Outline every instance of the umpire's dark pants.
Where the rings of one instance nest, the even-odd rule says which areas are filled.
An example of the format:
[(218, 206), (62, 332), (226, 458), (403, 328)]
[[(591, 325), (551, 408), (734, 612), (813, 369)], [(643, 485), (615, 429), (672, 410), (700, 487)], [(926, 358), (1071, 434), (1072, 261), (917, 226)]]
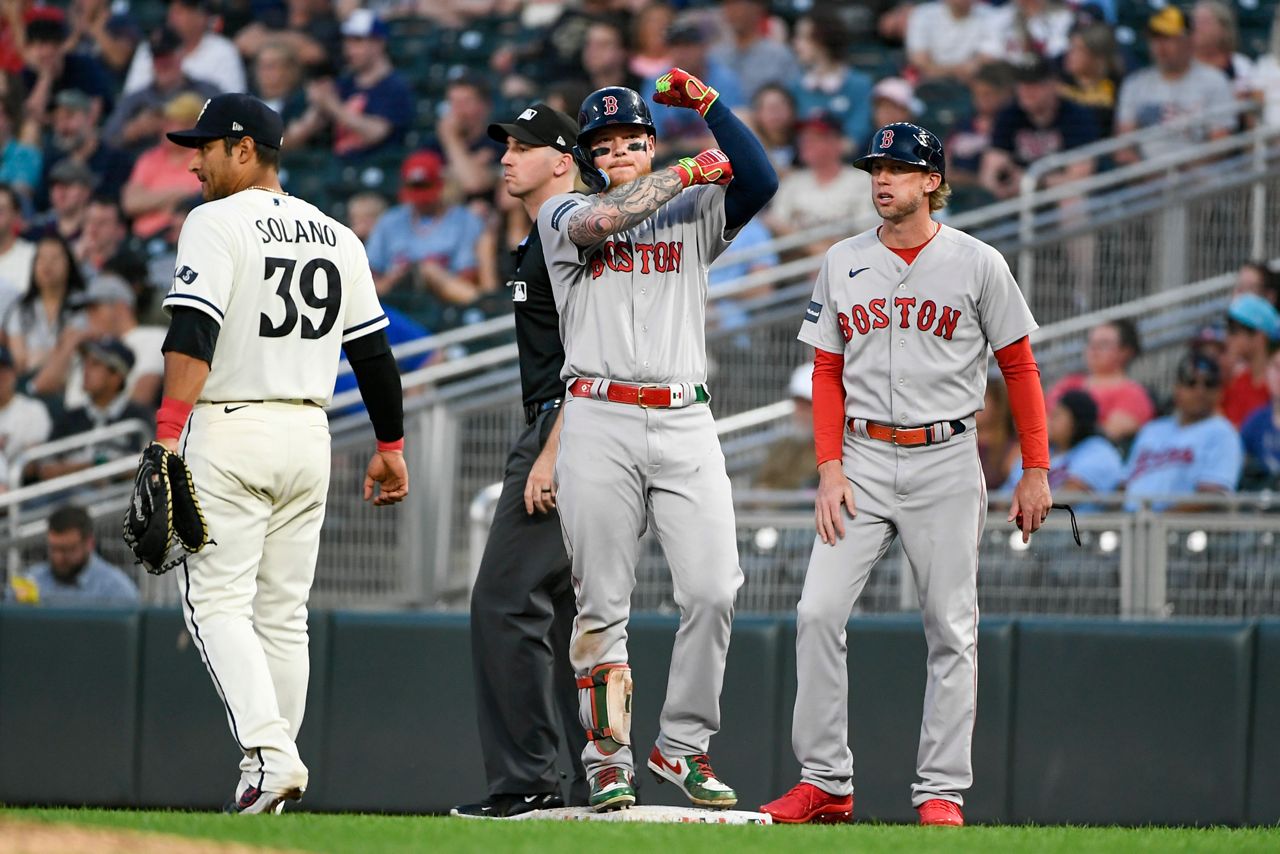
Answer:
[(578, 694), (568, 652), (576, 599), (557, 512), (526, 514), (524, 492), (528, 475), (552, 428), (559, 410), (544, 411), (523, 431), (508, 457), (503, 484), (471, 599), (471, 634), (480, 736), (490, 794), (526, 794), (559, 791), (560, 782), (556, 767), (561, 727), (556, 726), (557, 708), (573, 770), (569, 802), (586, 805), (587, 787), (580, 756), (586, 740), (578, 718)]

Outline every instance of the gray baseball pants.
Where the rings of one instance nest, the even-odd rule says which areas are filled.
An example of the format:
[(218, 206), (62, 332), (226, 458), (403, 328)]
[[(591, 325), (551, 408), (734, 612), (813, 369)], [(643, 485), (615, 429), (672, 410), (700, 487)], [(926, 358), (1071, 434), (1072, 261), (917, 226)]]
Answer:
[[(569, 657), (578, 676), (586, 676), (598, 663), (628, 663), (627, 627), (642, 535), (650, 525), (659, 539), (671, 570), (675, 597), (681, 616), (674, 646), (657, 747), (666, 755), (703, 754), (720, 725), (719, 705), (736, 592), (742, 582), (730, 485), (710, 409), (701, 403), (678, 409), (649, 409), (623, 404), (571, 397), (566, 401), (556, 470), (561, 521), (571, 561), (578, 608)], [(606, 756), (589, 740), (582, 756), (589, 775), (604, 766), (635, 767), (631, 749), (626, 747)], [(579, 716), (587, 729), (593, 725), (585, 690)], [(644, 690), (647, 674), (634, 674), (638, 690)]]
[(963, 792), (972, 785), (971, 741), (976, 712), (977, 640), (978, 615), (976, 587), (977, 553), (986, 514), (986, 492), (974, 434), (971, 429), (940, 445), (903, 447), (846, 433), (844, 444), (843, 468), (853, 487), (857, 516), (844, 519), (845, 537), (830, 547), (816, 537), (797, 614), (797, 697), (793, 720), (793, 749), (802, 766), (802, 780), (838, 796), (853, 792), (853, 757), (848, 745), (848, 686), (846, 623), (871, 571), (896, 537), (900, 537), (918, 592), (928, 650), (926, 689), (917, 762), (919, 781), (912, 786), (913, 807), (936, 797), (963, 804)]

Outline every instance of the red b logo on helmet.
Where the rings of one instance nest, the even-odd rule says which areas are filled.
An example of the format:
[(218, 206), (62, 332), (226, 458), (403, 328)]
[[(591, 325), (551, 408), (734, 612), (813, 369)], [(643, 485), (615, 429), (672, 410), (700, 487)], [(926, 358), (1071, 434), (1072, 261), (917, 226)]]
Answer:
[(617, 98), (611, 95), (603, 96), (603, 114), (607, 116), (614, 115), (618, 112), (619, 106)]
[(888, 149), (893, 146), (894, 132), (892, 129), (884, 129), (881, 134), (881, 140), (879, 146), (880, 149)]

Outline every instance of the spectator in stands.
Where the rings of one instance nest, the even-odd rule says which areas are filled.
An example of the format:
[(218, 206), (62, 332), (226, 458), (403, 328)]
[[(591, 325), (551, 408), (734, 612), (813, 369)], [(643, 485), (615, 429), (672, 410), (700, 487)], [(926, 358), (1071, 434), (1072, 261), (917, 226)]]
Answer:
[(1007, 480), (1014, 461), (1020, 458), (1020, 447), (1009, 401), (1007, 388), (1001, 379), (989, 379), (984, 394), (984, 407), (975, 414), (976, 441), (985, 482), (989, 491), (998, 491)]
[(378, 221), (388, 209), (388, 203), (384, 196), (374, 191), (363, 191), (353, 195), (347, 200), (345, 221), (362, 243), (367, 245)]
[(407, 156), (401, 170), (400, 205), (391, 209), (378, 221), (369, 240), (367, 249), (378, 292), (387, 295), (394, 288), (422, 289), (445, 303), (467, 304), (479, 296), (476, 245), (484, 229), (484, 222), (464, 205), (445, 205), (443, 163), (434, 151), (421, 151)]
[[(166, 16), (166, 25), (175, 32), (181, 41), (177, 53), (183, 71), (191, 78), (209, 82), (221, 92), (244, 92), (247, 84), (244, 66), (239, 53), (231, 41), (213, 30), (208, 0), (170, 0)], [(153, 58), (150, 44), (143, 42), (135, 53), (124, 84), (124, 93), (128, 94), (145, 88), (152, 82), (154, 75)]]
[(125, 14), (114, 14), (110, 0), (72, 0), (67, 9), (67, 21), (70, 31), (66, 42), (73, 52), (96, 58), (109, 70), (117, 84), (121, 81), (139, 40), (138, 26)]
[(129, 229), (119, 202), (109, 197), (98, 195), (92, 198), (87, 207), (81, 235), (73, 246), (73, 250), (86, 280), (110, 267), (134, 271), (145, 265), (145, 260), (136, 254), (127, 244)]
[(54, 232), (69, 242), (78, 239), (82, 228), (88, 204), (92, 197), (97, 178), (87, 165), (74, 158), (66, 158), (51, 169), (48, 176), (50, 208), (32, 221), (30, 236)]
[[(18, 392), (18, 376), (12, 352), (6, 347), (0, 345), (0, 454), (12, 462), (24, 451), (48, 440), (52, 425), (48, 410), (41, 401)], [(16, 488), (21, 484), (8, 482), (7, 466), (0, 470), (4, 488)]]
[[(689, 72), (720, 93), (719, 100), (732, 109), (738, 109), (747, 103), (743, 90), (731, 68), (708, 52), (712, 35), (705, 21), (695, 16), (685, 15), (677, 19), (667, 36), (673, 64)], [(657, 104), (652, 97), (656, 90), (656, 78), (645, 81), (641, 93), (648, 103), (655, 125), (657, 138), (664, 140), (664, 157), (692, 156), (716, 144), (705, 122), (695, 111)]]
[(721, 0), (721, 14), (729, 32), (729, 39), (716, 47), (711, 57), (727, 68), (735, 76), (744, 99), (749, 100), (761, 86), (771, 82), (792, 85), (800, 75), (800, 69), (795, 56), (786, 44), (769, 38), (764, 35), (770, 5), (768, 0)]
[(32, 269), (32, 285), (26, 295), (13, 305), (4, 321), (5, 331), (15, 364), (21, 375), (32, 375), (39, 370), (65, 329), (84, 325), (84, 316), (74, 305), (86, 286), (69, 245), (57, 233), (48, 233), (38, 238)]
[(32, 202), (41, 184), (42, 169), (42, 155), (39, 146), (39, 127), (34, 121), (26, 120), (26, 134), (22, 138), (15, 133), (15, 124), (9, 109), (0, 103), (0, 182), (6, 185), (18, 197), (20, 213), (29, 213), (33, 211)]
[(492, 114), (492, 96), (487, 84), (477, 76), (464, 75), (450, 80), (446, 89), (446, 109), (436, 123), (436, 134), (450, 175), (468, 199), (479, 198), (488, 199), (496, 184), (499, 172), (498, 161), (505, 149), (498, 146), (486, 133)]
[(1187, 24), (1182, 12), (1175, 6), (1166, 6), (1148, 20), (1148, 34), (1154, 65), (1129, 74), (1122, 83), (1116, 109), (1116, 133), (1120, 134), (1143, 128), (1153, 127), (1190, 114), (1205, 114), (1205, 121), (1176, 135), (1171, 134), (1145, 142), (1139, 151), (1132, 149), (1117, 151), (1113, 157), (1123, 164), (1197, 146), (1207, 140), (1225, 137), (1235, 126), (1235, 117), (1221, 113), (1221, 108), (1232, 103), (1234, 98), (1230, 84), (1223, 73), (1193, 60)]
[(129, 152), (135, 157), (154, 144), (165, 126), (164, 107), (183, 92), (194, 92), (202, 102), (220, 93), (218, 87), (205, 81), (192, 78), (183, 69), (180, 54), (181, 40), (171, 28), (160, 27), (150, 33), (147, 40), (152, 59), (153, 75), (148, 84), (124, 96), (117, 104), (103, 127), (102, 137), (108, 144)]
[(1062, 97), (1093, 112), (1098, 127), (1106, 135), (1114, 125), (1114, 116), (1118, 90), (1123, 73), (1123, 65), (1112, 29), (1104, 23), (1096, 22), (1079, 27), (1072, 32), (1067, 52), (1063, 58), (1063, 80), (1060, 87)]
[(850, 37), (839, 15), (831, 10), (819, 10), (801, 17), (795, 26), (794, 49), (804, 72), (791, 88), (798, 115), (802, 117), (826, 110), (840, 119), (849, 151), (862, 151), (871, 132), (870, 97), (873, 82), (868, 75), (850, 68), (845, 58)]
[[(742, 261), (739, 256), (773, 240), (773, 236), (760, 218), (753, 218), (739, 232), (730, 250), (718, 257), (709, 270), (709, 283), (712, 287), (737, 280), (748, 275), (777, 267), (781, 261), (778, 252), (766, 251), (761, 254), (754, 254)], [(710, 328), (723, 329), (739, 328), (745, 325), (749, 317), (745, 302), (755, 298), (768, 295), (772, 290), (772, 285), (763, 283), (729, 296), (721, 296), (708, 305), (708, 324)], [(746, 350), (751, 346), (749, 338), (734, 341)]]
[[(585, 72), (585, 78), (592, 90), (612, 85), (620, 85), (637, 90), (644, 79), (635, 76), (630, 70), (626, 27), (619, 19), (603, 19), (594, 22), (588, 27), (581, 57), (581, 63)], [(669, 66), (658, 73), (665, 73)]]
[(955, 188), (980, 184), (980, 169), (983, 153), (990, 147), (997, 117), (1013, 103), (1014, 79), (1012, 67), (1003, 62), (990, 62), (981, 66), (968, 80), (972, 113), (954, 128), (945, 145), (947, 161), (947, 182)]
[(104, 66), (94, 58), (68, 52), (67, 42), (68, 32), (64, 21), (59, 18), (39, 17), (27, 23), (22, 83), (27, 93), (24, 103), (24, 115), (42, 125), (47, 123), (56, 95), (65, 89), (73, 89), (87, 94), (96, 101), (97, 112), (102, 115), (112, 107), (114, 100), (114, 88), (110, 74)]
[(144, 243), (147, 264), (146, 279), (149, 284), (148, 291), (139, 291), (135, 284), (135, 291), (139, 293), (139, 317), (148, 317), (148, 322), (168, 324), (169, 318), (160, 308), (160, 301), (173, 283), (177, 257), (177, 245), (182, 226), (189, 212), (204, 201), (201, 196), (191, 196), (179, 202), (175, 207), (169, 227)]
[(831, 224), (841, 225), (839, 231), (815, 239), (806, 247), (807, 254), (821, 255), (836, 241), (869, 228), (880, 220), (871, 201), (870, 178), (868, 174), (843, 162), (843, 136), (840, 120), (828, 113), (817, 113), (800, 122), (798, 137), (799, 160), (802, 168), (795, 170), (780, 182), (779, 190), (765, 216), (765, 223), (774, 234), (779, 236)]
[[(1122, 484), (1124, 461), (1114, 446), (1097, 432), (1098, 407), (1092, 396), (1083, 390), (1074, 390), (1065, 393), (1050, 410), (1047, 424), (1051, 455), (1050, 471), (1048, 477), (1051, 489), (1105, 494), (1113, 492)], [(1013, 463), (1004, 489), (1012, 491), (1023, 474), (1020, 455)], [(1075, 508), (1084, 513), (1095, 509), (1092, 505)]]
[(290, 126), (305, 115), (308, 107), (306, 91), (303, 84), (303, 67), (290, 42), (271, 40), (263, 44), (256, 53), (253, 63), (253, 92), (280, 115), (285, 127), (285, 148), (291, 147)]
[[(83, 387), (87, 399), (82, 406), (69, 410), (55, 420), (51, 439), (59, 439), (130, 420), (136, 420), (146, 425), (154, 422), (154, 412), (132, 401), (125, 392), (127, 378), (134, 365), (134, 354), (123, 342), (114, 338), (102, 338), (85, 342), (82, 347), (83, 365), (82, 369)], [(77, 449), (56, 460), (40, 462), (35, 466), (38, 479), (45, 480), (88, 468), (121, 457), (140, 453), (146, 441), (135, 434), (99, 441)]]
[(632, 49), (629, 65), (630, 72), (639, 80), (654, 79), (667, 71), (674, 65), (665, 35), (675, 19), (675, 13), (670, 4), (654, 0), (639, 11), (633, 20), (631, 44)]
[(1141, 351), (1137, 330), (1132, 321), (1123, 318), (1103, 322), (1089, 331), (1084, 351), (1085, 373), (1070, 374), (1056, 383), (1047, 394), (1047, 403), (1051, 408), (1066, 393), (1073, 390), (1086, 390), (1098, 405), (1098, 424), (1102, 433), (1114, 443), (1122, 446), (1146, 423), (1155, 415), (1155, 407), (1146, 389), (1127, 375), (1128, 367)]
[(1070, 8), (1053, 0), (1012, 0), (998, 8), (991, 25), (991, 43), (987, 49), (990, 54), (1016, 65), (1023, 64), (1038, 57), (1057, 59), (1066, 52), (1075, 17)]
[(35, 255), (35, 244), (19, 236), (21, 217), (21, 203), (18, 195), (9, 184), (0, 184), (0, 319), (4, 318), (11, 306), (29, 290), (33, 263)]
[(164, 364), (161, 350), (167, 329), (159, 326), (139, 326), (136, 314), (136, 297), (133, 290), (123, 278), (113, 273), (102, 273), (91, 278), (84, 293), (77, 301), (87, 320), (82, 326), (64, 330), (56, 346), (31, 382), (33, 391), (46, 397), (62, 395), (65, 409), (70, 410), (85, 405), (89, 399), (83, 383), (83, 352), (87, 343), (105, 339), (121, 340), (134, 356), (125, 384), (125, 392), (137, 405), (153, 410), (158, 404)]
[(797, 114), (795, 101), (789, 90), (777, 84), (768, 84), (760, 88), (752, 100), (749, 125), (760, 140), (780, 178), (789, 174), (796, 162), (796, 126)]
[(305, 145), (317, 132), (332, 130), (334, 153), (345, 160), (354, 161), (399, 145), (415, 114), (415, 103), (410, 85), (394, 68), (387, 54), (386, 41), (388, 34), (387, 25), (369, 10), (357, 9), (343, 22), (342, 29), (346, 70), (335, 80), (327, 77), (310, 81), (307, 87), (308, 109), (288, 130), (290, 145)]
[(340, 24), (334, 13), (335, 4), (327, 0), (286, 0), (281, 6), (250, 22), (236, 33), (234, 39), (236, 46), (243, 56), (255, 62), (268, 45), (273, 45), (286, 52), (297, 62), (304, 66), (312, 67), (324, 64), (329, 57), (339, 55), (341, 48)]
[(1234, 376), (1230, 376), (1222, 396), (1222, 413), (1238, 428), (1251, 413), (1270, 399), (1266, 375), (1270, 352), (1280, 346), (1280, 314), (1272, 304), (1260, 296), (1252, 294), (1244, 294), (1233, 298), (1227, 312), (1227, 358), (1229, 363), (1238, 366)]
[(813, 438), (812, 363), (798, 366), (792, 374), (787, 388), (794, 408), (786, 434), (770, 443), (765, 460), (752, 477), (752, 486), (758, 489), (787, 491), (816, 488), (818, 481), (817, 466)]
[(1228, 78), (1237, 94), (1244, 97), (1253, 86), (1254, 69), (1253, 61), (1238, 51), (1239, 34), (1235, 12), (1231, 6), (1221, 0), (1197, 0), (1191, 12), (1191, 38), (1194, 60), (1220, 71)]
[(107, 562), (97, 553), (92, 521), (87, 511), (75, 505), (66, 505), (54, 511), (48, 519), (47, 546), (47, 560), (30, 567), (25, 578), (35, 586), (35, 603), (54, 606), (111, 605), (135, 605), (140, 601), (136, 585), (123, 570)]
[(872, 126), (878, 128), (888, 124), (899, 122), (915, 122), (926, 106), (916, 97), (914, 86), (902, 77), (888, 77), (881, 80), (873, 87), (871, 95), (872, 105)]
[(1245, 421), (1241, 429), (1241, 438), (1245, 453), (1245, 464), (1241, 487), (1251, 489), (1280, 488), (1280, 347), (1273, 350), (1267, 363), (1266, 382), (1269, 395), (1268, 401), (1256, 409)]
[[(1038, 58), (1016, 69), (1015, 102), (997, 116), (990, 147), (983, 156), (980, 172), (982, 185), (997, 198), (1009, 198), (1020, 194), (1023, 175), (1031, 164), (1044, 157), (1089, 144), (1101, 138), (1102, 133), (1089, 110), (1061, 97), (1058, 89), (1059, 83), (1052, 65), (1047, 59)], [(1081, 160), (1043, 175), (1043, 186), (1051, 187), (1085, 178), (1093, 173), (1093, 160)]]
[[(1236, 489), (1242, 466), (1242, 444), (1235, 427), (1224, 417), (1216, 414), (1222, 395), (1222, 379), (1218, 363), (1202, 356), (1188, 355), (1177, 367), (1173, 414), (1153, 420), (1139, 431), (1128, 456), (1125, 472), (1126, 509), (1137, 509), (1141, 499), (1154, 499), (1151, 505), (1154, 510), (1192, 511), (1206, 506), (1191, 496), (1196, 493), (1225, 494)], [(1180, 500), (1163, 499), (1174, 495), (1186, 495)]]
[(1262, 105), (1262, 120), (1264, 124), (1274, 127), (1280, 124), (1280, 4), (1278, 4), (1273, 18), (1268, 47), (1265, 53), (1259, 56), (1255, 65), (1252, 86), (1252, 97)]
[(982, 0), (933, 0), (917, 5), (911, 10), (906, 35), (907, 56), (911, 67), (920, 80), (947, 78), (968, 82), (983, 64), (990, 61), (993, 44), (990, 36), (999, 14)]
[(1280, 309), (1280, 275), (1273, 271), (1265, 261), (1258, 260), (1244, 263), (1239, 270), (1232, 296), (1250, 293), (1260, 296)]
[(74, 89), (64, 89), (56, 95), (49, 136), (42, 154), (46, 177), (64, 160), (69, 159), (85, 164), (95, 176), (95, 191), (114, 197), (118, 196), (124, 177), (132, 166), (132, 158), (126, 153), (102, 141), (98, 123), (98, 107), (89, 95)]
[[(170, 227), (178, 204), (187, 198), (202, 193), (200, 180), (190, 168), (192, 160), (191, 150), (175, 144), (162, 132), (156, 143), (139, 157), (122, 191), (121, 202), (123, 210), (132, 220), (133, 235), (145, 241)], [(168, 103), (164, 109), (165, 133), (191, 127), (203, 109), (203, 100), (191, 93), (182, 93)]]

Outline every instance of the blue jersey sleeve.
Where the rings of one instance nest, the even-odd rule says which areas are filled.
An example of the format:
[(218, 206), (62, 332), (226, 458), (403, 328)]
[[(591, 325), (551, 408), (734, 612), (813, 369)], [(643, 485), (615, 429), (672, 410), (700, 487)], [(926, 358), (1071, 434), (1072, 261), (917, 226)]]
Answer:
[(1193, 481), (1197, 489), (1203, 486), (1217, 487), (1229, 491), (1234, 491), (1238, 484), (1243, 464), (1243, 450), (1239, 435), (1226, 419), (1219, 419), (1219, 429), (1201, 432), (1195, 452), (1195, 460), (1192, 471)]
[(1087, 439), (1079, 445), (1068, 461), (1067, 468), (1068, 476), (1082, 482), (1095, 492), (1106, 493), (1114, 491), (1121, 482), (1124, 467), (1120, 455), (1106, 439), (1095, 436)]

